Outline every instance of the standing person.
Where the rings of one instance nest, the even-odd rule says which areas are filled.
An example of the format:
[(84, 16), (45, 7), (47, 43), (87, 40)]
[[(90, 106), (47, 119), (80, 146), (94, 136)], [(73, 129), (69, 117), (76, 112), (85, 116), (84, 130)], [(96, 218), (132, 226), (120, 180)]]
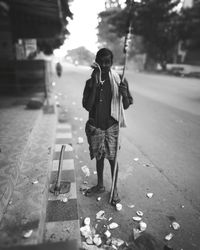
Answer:
[[(85, 130), (88, 141), (91, 159), (96, 158), (97, 184), (86, 191), (86, 196), (90, 196), (97, 193), (101, 193), (105, 191), (103, 180), (104, 161), (105, 157), (109, 161), (111, 169), (112, 180), (113, 178), (115, 163), (115, 158), (117, 147), (118, 131), (119, 129), (118, 125), (119, 119), (118, 120), (119, 112), (119, 95), (122, 95), (121, 116), (120, 127), (125, 127), (124, 109), (126, 109), (133, 103), (133, 99), (129, 91), (128, 83), (125, 79), (123, 83), (118, 73), (111, 69), (113, 62), (113, 54), (108, 48), (102, 48), (97, 52), (92, 74), (90, 79), (87, 79), (83, 94), (82, 105), (89, 113), (89, 118), (86, 124)], [(116, 176), (112, 201), (111, 204), (115, 206), (120, 200), (117, 189), (118, 164), (117, 162)]]
[(60, 62), (57, 62), (56, 65), (56, 71), (58, 76), (61, 77), (62, 73), (62, 66)]

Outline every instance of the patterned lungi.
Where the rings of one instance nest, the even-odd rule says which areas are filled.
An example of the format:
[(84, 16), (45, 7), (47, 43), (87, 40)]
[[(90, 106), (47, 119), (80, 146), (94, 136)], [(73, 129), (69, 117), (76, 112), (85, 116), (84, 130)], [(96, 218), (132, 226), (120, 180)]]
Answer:
[(86, 125), (85, 130), (87, 137), (89, 146), (90, 154), (92, 160), (95, 156), (97, 160), (99, 160), (103, 157), (109, 160), (114, 160), (115, 158), (117, 146), (118, 131), (119, 129), (117, 124), (112, 125), (111, 127), (106, 130), (102, 130), (99, 128), (97, 128), (87, 122)]

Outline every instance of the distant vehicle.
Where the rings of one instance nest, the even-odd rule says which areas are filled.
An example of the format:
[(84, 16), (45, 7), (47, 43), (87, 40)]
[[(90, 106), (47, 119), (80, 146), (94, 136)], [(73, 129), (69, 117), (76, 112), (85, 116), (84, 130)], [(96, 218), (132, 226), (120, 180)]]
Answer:
[(59, 61), (58, 63), (57, 61), (56, 66), (56, 71), (58, 76), (61, 77), (62, 73), (62, 66)]

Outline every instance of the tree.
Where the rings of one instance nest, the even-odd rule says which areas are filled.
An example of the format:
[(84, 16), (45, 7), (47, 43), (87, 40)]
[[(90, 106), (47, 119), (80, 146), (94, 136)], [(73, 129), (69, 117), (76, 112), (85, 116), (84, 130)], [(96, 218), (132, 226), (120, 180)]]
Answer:
[(123, 40), (120, 36), (119, 37), (115, 31), (115, 27), (112, 23), (108, 24), (110, 18), (119, 14), (121, 10), (122, 9), (118, 6), (119, 7), (109, 8), (107, 10), (100, 13), (99, 14), (99, 23), (97, 29), (98, 27), (98, 42), (101, 46), (102, 47), (106, 47), (113, 51), (114, 56), (114, 64), (122, 64), (123, 62), (122, 52), (123, 50)]
[(138, 35), (143, 37), (144, 46), (147, 57), (147, 63), (146, 68), (148, 68), (148, 64), (150, 59), (161, 64), (164, 70), (166, 66), (166, 62), (170, 60), (174, 51), (174, 49), (179, 39), (177, 31), (177, 20), (179, 17), (175, 8), (179, 2), (179, 0), (162, 0), (164, 1), (156, 0), (141, 0), (141, 2), (134, 2), (130, 0), (126, 0), (126, 7), (117, 12), (108, 14), (107, 17), (107, 25), (112, 28), (111, 32), (116, 34), (120, 38), (126, 35), (129, 18), (132, 24), (133, 30), (134, 35)]
[(182, 9), (180, 14), (179, 25), (180, 38), (184, 41), (186, 41), (186, 49), (199, 49), (200, 47), (200, 3), (199, 1), (190, 8)]
[(67, 57), (70, 57), (75, 64), (76, 60), (79, 64), (92, 64), (93, 60), (94, 60), (95, 56), (92, 52), (86, 49), (86, 48), (82, 46), (80, 47), (79, 47), (75, 49), (69, 50), (67, 54)]

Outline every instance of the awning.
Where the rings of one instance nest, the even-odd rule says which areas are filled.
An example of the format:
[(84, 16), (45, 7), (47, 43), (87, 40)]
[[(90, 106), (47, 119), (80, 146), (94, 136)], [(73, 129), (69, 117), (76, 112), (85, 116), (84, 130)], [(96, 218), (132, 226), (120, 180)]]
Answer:
[(9, 15), (10, 17), (13, 36), (15, 39), (20, 38), (52, 38), (62, 33), (67, 33), (68, 31), (66, 29), (67, 22), (66, 17), (72, 17), (72, 14), (69, 9), (68, 0), (3, 0), (8, 4), (9, 8)]

